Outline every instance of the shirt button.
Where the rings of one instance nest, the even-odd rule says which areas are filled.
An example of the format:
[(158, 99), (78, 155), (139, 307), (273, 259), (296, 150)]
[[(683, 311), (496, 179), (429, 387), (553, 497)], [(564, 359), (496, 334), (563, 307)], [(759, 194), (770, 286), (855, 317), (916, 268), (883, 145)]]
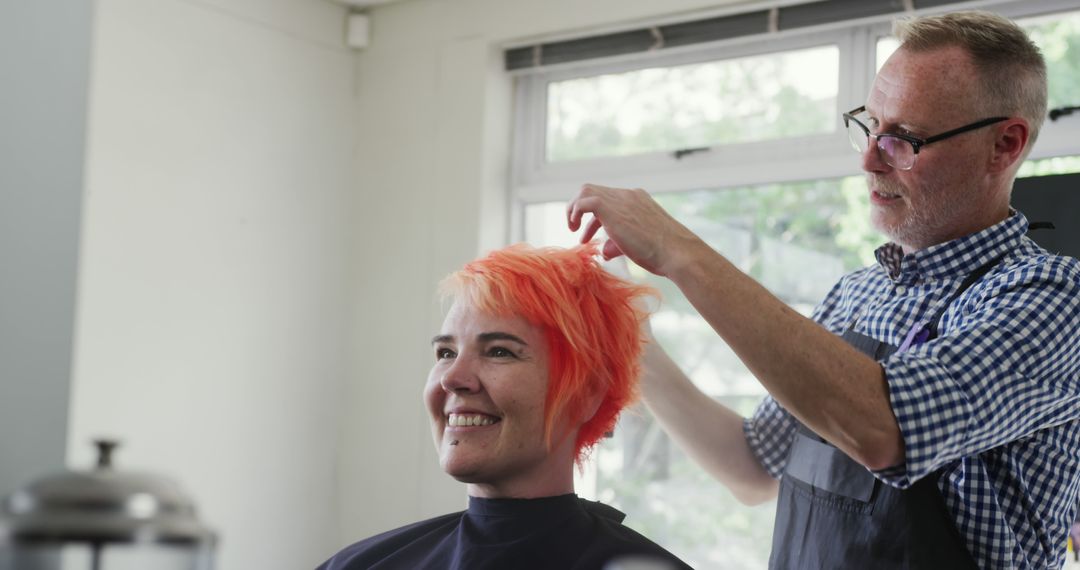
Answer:
[(895, 292), (900, 295), (906, 294), (907, 290), (908, 289), (904, 286), (900, 285), (895, 288)]

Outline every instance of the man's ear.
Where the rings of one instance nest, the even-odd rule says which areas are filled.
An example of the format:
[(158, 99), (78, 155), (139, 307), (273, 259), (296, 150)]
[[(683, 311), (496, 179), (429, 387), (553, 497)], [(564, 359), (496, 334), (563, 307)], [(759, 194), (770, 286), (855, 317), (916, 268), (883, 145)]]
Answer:
[(990, 171), (995, 173), (1007, 170), (1023, 157), (1030, 135), (1030, 127), (1027, 121), (1021, 118), (1013, 118), (1001, 124), (995, 131), (997, 135), (994, 141), (994, 146), (990, 158), (989, 167)]

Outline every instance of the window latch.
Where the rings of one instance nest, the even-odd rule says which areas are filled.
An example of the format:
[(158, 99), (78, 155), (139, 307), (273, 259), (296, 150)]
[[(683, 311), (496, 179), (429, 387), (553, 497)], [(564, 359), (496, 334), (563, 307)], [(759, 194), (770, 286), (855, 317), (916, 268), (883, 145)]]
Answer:
[(705, 152), (711, 150), (711, 147), (698, 147), (694, 148), (679, 149), (674, 151), (673, 156), (676, 160), (680, 160), (685, 156), (697, 153)]
[(1051, 121), (1056, 121), (1060, 117), (1072, 114), (1075, 110), (1076, 111), (1080, 110), (1080, 106), (1067, 106), (1051, 109), (1048, 114)]

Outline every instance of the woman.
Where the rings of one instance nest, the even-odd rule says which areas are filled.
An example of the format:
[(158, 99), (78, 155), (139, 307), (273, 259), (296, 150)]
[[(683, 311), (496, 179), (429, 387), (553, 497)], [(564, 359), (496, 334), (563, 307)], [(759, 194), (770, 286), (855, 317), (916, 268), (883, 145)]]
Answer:
[(573, 469), (605, 433), (612, 431), (621, 410), (635, 399), (642, 345), (640, 298), (652, 292), (603, 272), (595, 258), (595, 244), (566, 249), (538, 249), (518, 244), (471, 263), (442, 282), (441, 291), (454, 302), (433, 345), (434, 363), (423, 393), (442, 469), (467, 485), (469, 509), (392, 530), (349, 546), (319, 567), (326, 570), (382, 568), (435, 569), (591, 569), (614, 568), (612, 560), (639, 557), (652, 560), (655, 568), (689, 568), (674, 556), (621, 523), (624, 515), (611, 507), (580, 499), (574, 494)]

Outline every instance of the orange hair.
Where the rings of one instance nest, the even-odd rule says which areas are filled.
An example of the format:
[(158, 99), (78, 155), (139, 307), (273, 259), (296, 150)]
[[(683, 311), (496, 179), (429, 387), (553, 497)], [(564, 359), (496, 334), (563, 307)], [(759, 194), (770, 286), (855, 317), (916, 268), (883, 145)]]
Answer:
[(536, 248), (523, 244), (509, 246), (472, 262), (443, 280), (439, 288), (444, 296), (467, 301), (484, 311), (500, 315), (517, 315), (543, 330), (548, 346), (550, 379), (545, 405), (545, 440), (551, 444), (553, 418), (564, 414), (576, 421), (584, 420), (591, 395), (601, 390), (605, 395), (596, 413), (581, 426), (574, 444), (577, 462), (607, 433), (612, 431), (622, 409), (636, 400), (640, 369), (639, 358), (645, 342), (640, 326), (648, 316), (638, 298), (657, 294), (654, 289), (623, 280), (603, 270), (596, 259), (597, 243), (590, 243), (570, 248)]

